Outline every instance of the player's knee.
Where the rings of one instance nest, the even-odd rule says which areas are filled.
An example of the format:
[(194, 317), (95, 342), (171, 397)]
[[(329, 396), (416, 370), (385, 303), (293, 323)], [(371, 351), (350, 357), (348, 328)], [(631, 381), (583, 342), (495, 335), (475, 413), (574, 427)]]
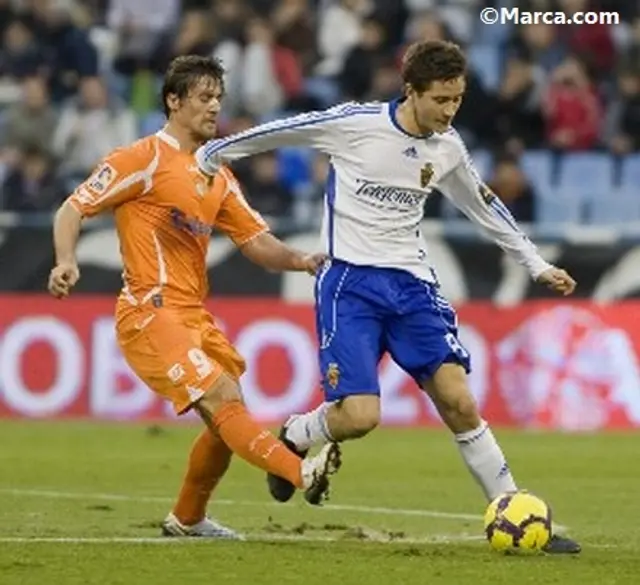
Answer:
[(380, 402), (378, 396), (351, 396), (343, 401), (340, 406), (340, 410), (342, 414), (344, 427), (352, 438), (361, 437), (367, 434), (377, 427), (380, 421)]
[(473, 397), (467, 389), (466, 391), (458, 395), (454, 396), (449, 405), (450, 414), (451, 418), (455, 420), (455, 432), (463, 432), (475, 429), (482, 423), (477, 405)]
[(198, 401), (197, 405), (200, 412), (204, 411), (208, 415), (212, 417), (226, 404), (243, 400), (239, 384), (230, 376), (224, 372), (205, 393), (203, 397)]
[(436, 406), (445, 424), (454, 432), (465, 432), (477, 428), (481, 423), (481, 417), (475, 400), (468, 386), (464, 370), (458, 366), (446, 364), (437, 371), (435, 376), (424, 387)]

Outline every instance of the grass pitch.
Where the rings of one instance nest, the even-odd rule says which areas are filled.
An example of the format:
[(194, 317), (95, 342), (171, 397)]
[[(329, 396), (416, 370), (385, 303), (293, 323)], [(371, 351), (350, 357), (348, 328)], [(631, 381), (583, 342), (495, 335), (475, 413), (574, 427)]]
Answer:
[(367, 438), (343, 446), (344, 466), (333, 482), (332, 499), (323, 509), (308, 507), (298, 495), (293, 504), (275, 504), (269, 499), (263, 474), (235, 459), (208, 512), (248, 536), (248, 542), (231, 542), (158, 539), (158, 525), (169, 509), (180, 483), (189, 446), (198, 429), (186, 426), (151, 427), (142, 425), (63, 422), (1, 422), (0, 433), (0, 584), (5, 585), (163, 585), (212, 583), (276, 585), (298, 584), (385, 585), (391, 583), (440, 585), (487, 584), (633, 584), (640, 578), (640, 527), (638, 434), (578, 435), (497, 432), (519, 483), (551, 502), (556, 519), (584, 545), (580, 557), (505, 557), (491, 552), (481, 536), (484, 504), (479, 490), (466, 471), (447, 431), (380, 429)]

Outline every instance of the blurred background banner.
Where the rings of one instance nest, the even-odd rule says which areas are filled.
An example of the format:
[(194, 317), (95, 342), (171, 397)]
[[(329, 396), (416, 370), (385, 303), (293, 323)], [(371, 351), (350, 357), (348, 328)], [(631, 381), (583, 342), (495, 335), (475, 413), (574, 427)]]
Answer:
[[(508, 308), (480, 301), (459, 305), (461, 338), (472, 357), (471, 387), (484, 415), (496, 425), (569, 431), (640, 428), (640, 330), (629, 316), (640, 312), (639, 300), (599, 306), (589, 301), (530, 301)], [(117, 349), (113, 323), (114, 299), (110, 296), (81, 296), (73, 300), (61, 302), (38, 295), (6, 295), (0, 304), (0, 326), (4, 332), (0, 360), (0, 417), (49, 418), (88, 417), (107, 420), (175, 420), (167, 404), (162, 402), (132, 374)], [(220, 299), (207, 304), (218, 318), (218, 322), (247, 361), (248, 370), (243, 379), (244, 396), (252, 413), (264, 423), (278, 424), (291, 413), (309, 409), (320, 402), (313, 310), (309, 305), (255, 298), (242, 300)], [(432, 406), (409, 378), (387, 359), (380, 368), (385, 423), (402, 426), (439, 424)]]

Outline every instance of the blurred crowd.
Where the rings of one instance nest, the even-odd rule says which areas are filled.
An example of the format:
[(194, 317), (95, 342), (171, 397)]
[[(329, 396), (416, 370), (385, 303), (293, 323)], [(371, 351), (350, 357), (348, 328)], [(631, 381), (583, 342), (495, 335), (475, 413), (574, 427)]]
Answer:
[[(283, 115), (327, 107), (345, 100), (389, 100), (402, 94), (398, 66), (407, 45), (417, 39), (451, 39), (464, 46), (471, 62), (467, 95), (455, 123), (478, 158), (481, 171), (520, 221), (535, 221), (550, 214), (536, 208), (545, 196), (570, 197), (571, 188), (559, 193), (552, 177), (544, 184), (540, 172), (528, 173), (521, 159), (531, 153), (544, 153), (552, 174), (565, 157), (587, 153), (609, 161), (614, 185), (617, 164), (640, 152), (640, 1), (634, 0), (213, 0), (0, 0), (0, 209), (25, 212), (51, 210), (112, 149), (160, 128), (164, 122), (159, 103), (159, 83), (168, 62), (177, 55), (191, 53), (219, 56), (227, 70), (227, 92), (219, 129), (222, 135)], [(317, 218), (317, 206), (322, 197), (326, 160), (315, 153), (292, 148), (251, 158), (234, 167), (253, 204), (266, 215), (304, 222)], [(618, 11), (620, 24), (550, 25), (482, 25), (478, 14), (484, 6), (517, 6), (523, 10)], [(428, 205), (427, 214), (447, 218), (454, 215), (436, 196)]]

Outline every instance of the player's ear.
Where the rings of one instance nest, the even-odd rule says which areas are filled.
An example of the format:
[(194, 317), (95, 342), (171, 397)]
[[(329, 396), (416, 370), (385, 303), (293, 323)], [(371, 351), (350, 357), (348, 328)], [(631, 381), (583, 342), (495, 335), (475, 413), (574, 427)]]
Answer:
[(170, 112), (173, 112), (179, 109), (180, 99), (177, 94), (169, 93), (166, 98), (167, 107)]

